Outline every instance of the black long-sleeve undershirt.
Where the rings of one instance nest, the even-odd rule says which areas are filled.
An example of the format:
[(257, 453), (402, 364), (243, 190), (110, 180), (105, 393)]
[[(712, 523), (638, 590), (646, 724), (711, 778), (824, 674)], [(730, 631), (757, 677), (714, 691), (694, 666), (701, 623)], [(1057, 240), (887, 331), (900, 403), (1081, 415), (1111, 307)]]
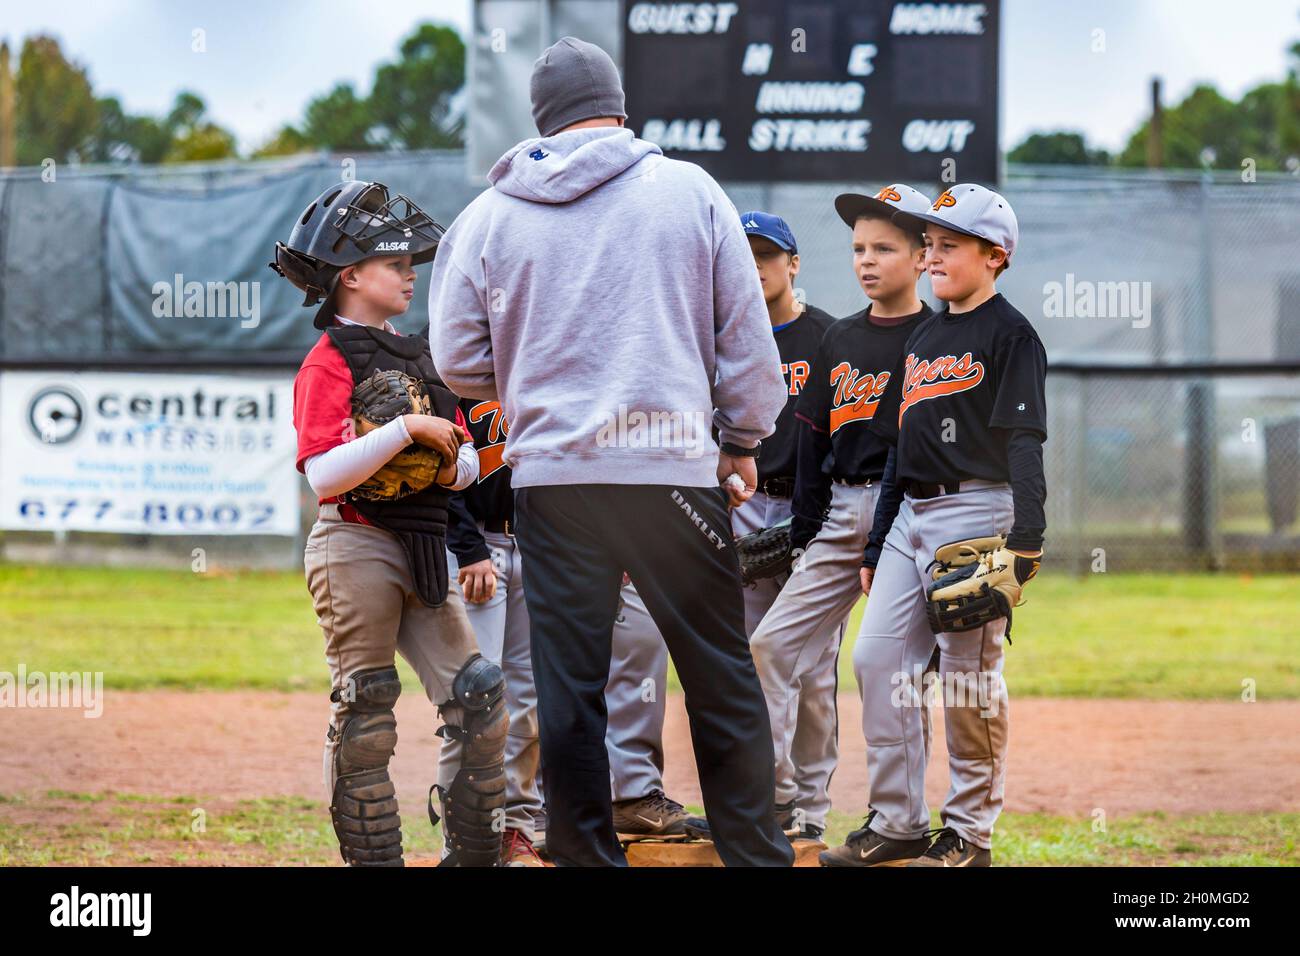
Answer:
[(1041, 437), (1038, 432), (1027, 429), (1014, 429), (1009, 435), (1007, 445), (1007, 459), (1013, 496), (1014, 512), (1013, 526), (1008, 536), (1007, 548), (1020, 551), (1041, 551), (1046, 526), (1045, 515), (1046, 489)]
[(797, 414), (794, 423), (797, 429), (796, 474), (792, 504), (791, 541), (794, 548), (805, 549), (819, 531), (826, 517), (832, 495), (832, 480), (823, 467), (832, 450), (831, 435)]
[(864, 553), (863, 566), (872, 568), (876, 567), (883, 549), (884, 541), (901, 506), (904, 490), (897, 479), (897, 446), (891, 446), (886, 460), (885, 469), (880, 482), (880, 487), (872, 527)]
[(474, 518), (470, 513), (462, 495), (454, 492), (450, 498), (448, 509), (447, 547), (456, 558), (461, 567), (491, 558), (491, 552)]
[[(1007, 547), (1019, 551), (1041, 551), (1046, 527), (1045, 516), (1046, 489), (1042, 453), (1042, 438), (1038, 432), (1027, 429), (1015, 429), (1008, 435), (1007, 455), (1014, 510), (1013, 526), (1008, 536)], [(876, 568), (887, 535), (901, 505), (904, 490), (896, 479), (896, 446), (889, 451), (871, 531), (864, 553), (863, 566)]]

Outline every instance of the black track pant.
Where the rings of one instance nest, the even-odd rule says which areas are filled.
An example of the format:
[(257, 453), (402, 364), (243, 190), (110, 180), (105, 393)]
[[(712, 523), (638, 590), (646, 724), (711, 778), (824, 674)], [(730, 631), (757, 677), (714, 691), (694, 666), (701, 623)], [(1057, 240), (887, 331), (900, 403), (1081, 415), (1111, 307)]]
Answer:
[(548, 850), (559, 865), (626, 865), (612, 822), (604, 692), (610, 669), (612, 631), (623, 571), (627, 571), (665, 640), (684, 690), (704, 802), (716, 849), (726, 865), (792, 865), (794, 852), (775, 820), (773, 755), (767, 707), (745, 636), (742, 592), (723, 489), (598, 484), (525, 487), (515, 491), (515, 534), (521, 550), (539, 714)]

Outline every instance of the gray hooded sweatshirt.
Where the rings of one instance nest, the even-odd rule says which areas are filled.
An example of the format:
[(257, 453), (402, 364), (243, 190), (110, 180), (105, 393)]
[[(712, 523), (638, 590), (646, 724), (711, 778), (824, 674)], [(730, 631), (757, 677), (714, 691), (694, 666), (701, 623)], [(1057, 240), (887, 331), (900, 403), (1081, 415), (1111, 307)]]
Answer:
[(502, 156), (488, 175), (492, 184), (457, 217), (440, 244), (433, 266), (429, 304), (431, 349), (438, 372), (449, 388), (464, 398), (500, 401), (508, 427), (505, 455), (515, 487), (582, 483), (716, 486), (717, 448), (709, 427), (716, 424), (721, 439), (749, 447), (771, 434), (787, 396), (778, 354), (749, 245), (734, 206), (714, 180), (695, 164), (664, 158), (659, 148), (623, 128), (597, 126), (524, 141)]

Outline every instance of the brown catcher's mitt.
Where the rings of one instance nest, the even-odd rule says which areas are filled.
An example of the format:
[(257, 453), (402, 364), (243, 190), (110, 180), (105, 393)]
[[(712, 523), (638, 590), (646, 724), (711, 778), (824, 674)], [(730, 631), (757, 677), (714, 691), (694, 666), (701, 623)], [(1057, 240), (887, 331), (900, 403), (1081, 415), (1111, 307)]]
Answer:
[[(397, 370), (380, 370), (354, 388), (351, 408), (356, 436), (360, 437), (404, 414), (431, 414), (431, 404), (423, 382)], [(392, 458), (369, 478), (353, 489), (349, 494), (366, 500), (396, 500), (421, 491), (433, 484), (442, 465), (442, 458), (435, 450), (414, 442)]]

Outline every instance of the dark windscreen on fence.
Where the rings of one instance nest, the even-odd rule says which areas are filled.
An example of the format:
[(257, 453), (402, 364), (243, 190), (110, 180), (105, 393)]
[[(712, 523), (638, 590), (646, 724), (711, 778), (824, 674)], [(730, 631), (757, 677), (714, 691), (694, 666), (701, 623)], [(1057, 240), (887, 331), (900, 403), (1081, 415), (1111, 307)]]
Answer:
[[(1002, 188), (1018, 213), (1022, 243), (998, 287), (1035, 325), (1049, 354), (1048, 545), (1059, 565), (1086, 572), (1098, 562), (1119, 568), (1300, 567), (1297, 509), (1300, 460), (1300, 180), (1274, 174), (1249, 182), (1235, 175), (1012, 166)], [(53, 182), (31, 169), (0, 179), (0, 367), (211, 369), (271, 364), (289, 377), (317, 336), (299, 293), (267, 268), (276, 240), (286, 238), (296, 216), (326, 186), (348, 176), (379, 181), (410, 196), (446, 227), (487, 183), (467, 179), (463, 153), (438, 151), (222, 164), (58, 171)], [(723, 183), (736, 207), (777, 212), (791, 224), (801, 251), (798, 288), (807, 301), (841, 317), (866, 304), (851, 269), (850, 232), (832, 207), (839, 191), (876, 191), (883, 183), (772, 183)], [(422, 266), (410, 312), (395, 324), (409, 333), (426, 323), (428, 268)], [(657, 268), (655, 262), (627, 262), (628, 270)], [(941, 185), (916, 183), (933, 194)]]

